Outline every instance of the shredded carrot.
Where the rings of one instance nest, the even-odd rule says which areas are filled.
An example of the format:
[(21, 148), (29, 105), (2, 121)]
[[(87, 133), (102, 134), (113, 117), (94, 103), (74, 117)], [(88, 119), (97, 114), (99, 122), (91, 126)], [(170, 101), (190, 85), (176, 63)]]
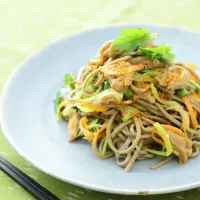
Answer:
[(194, 109), (195, 118), (197, 118), (197, 112), (194, 108), (193, 111)]
[[(157, 132), (155, 129), (152, 133), (152, 137), (154, 141), (161, 145), (163, 145), (163, 141), (155, 136), (155, 135)], [(177, 151), (173, 149), (173, 151), (174, 155), (179, 156), (179, 152), (177, 152)]]
[(101, 133), (105, 128), (106, 130), (107, 125), (107, 122), (103, 124), (99, 131), (94, 134), (98, 134)]
[(190, 73), (190, 79), (194, 81), (197, 81), (197, 79), (195, 75), (191, 72)]
[(99, 107), (91, 105), (93, 104), (88, 102), (83, 102), (83, 106), (87, 107), (98, 112), (103, 112), (108, 110), (110, 108)]
[(161, 145), (163, 145), (163, 141), (155, 136), (156, 132), (156, 131), (155, 129), (152, 133), (152, 137), (154, 141)]
[(95, 143), (96, 145), (96, 143), (101, 132), (102, 132), (106, 129), (107, 125), (107, 122), (103, 124), (101, 128), (98, 132), (94, 133), (94, 137), (92, 141), (93, 146)]
[(167, 130), (172, 131), (180, 135), (181, 136), (185, 137), (185, 135), (180, 129), (170, 125), (162, 124), (161, 124), (164, 129)]
[(200, 95), (199, 95), (194, 92), (190, 94), (189, 97), (195, 99), (199, 99), (200, 101)]
[(105, 130), (103, 131), (100, 133), (99, 132), (98, 138), (104, 138), (106, 134), (106, 131)]
[(191, 126), (194, 128), (196, 128), (198, 125), (197, 119), (196, 119), (194, 110), (193, 109), (191, 104), (190, 103), (188, 98), (187, 97), (183, 97), (184, 104), (185, 104), (189, 113), (191, 121)]
[(87, 126), (88, 121), (87, 117), (82, 117), (79, 123), (79, 127), (81, 131), (82, 131), (84, 135), (84, 139), (85, 139), (91, 142), (94, 140), (95, 135), (99, 136), (98, 135), (107, 127), (107, 122), (102, 125), (102, 127), (95, 132), (93, 133), (91, 132), (87, 129), (88, 125)]
[[(144, 83), (140, 83), (140, 87), (146, 89), (148, 89), (152, 86), (148, 83), (142, 82)], [(147, 81), (151, 82), (151, 78), (150, 75), (148, 80), (148, 76), (146, 79), (145, 77), (145, 81)]]
[(92, 141), (92, 145), (95, 145), (96, 144), (98, 139), (98, 135), (96, 134), (95, 133), (93, 140)]
[(84, 136), (84, 138), (88, 140), (88, 141), (92, 141), (93, 139), (93, 135), (94, 137), (93, 133), (92, 133), (85, 128), (87, 125), (88, 120), (87, 117), (82, 117), (79, 123), (79, 127), (82, 132), (83, 132)]

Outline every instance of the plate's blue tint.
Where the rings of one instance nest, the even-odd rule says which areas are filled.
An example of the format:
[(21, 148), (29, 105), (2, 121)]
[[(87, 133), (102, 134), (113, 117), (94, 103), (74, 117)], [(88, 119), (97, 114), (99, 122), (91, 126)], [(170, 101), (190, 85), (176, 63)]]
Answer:
[(4, 89), (2, 98), (1, 117), (1, 124), (6, 137), (15, 149), (35, 166), (47, 173), (58, 178), (71, 183), (96, 190), (114, 193), (133, 194), (138, 194), (142, 192), (148, 192), (149, 194), (162, 193), (184, 190), (200, 186), (200, 157), (191, 159), (184, 165), (179, 165), (177, 161), (173, 161), (154, 171), (148, 168), (157, 160), (138, 161), (133, 167), (131, 172), (125, 173), (123, 169), (117, 166), (114, 159), (103, 160), (96, 158), (92, 151), (91, 146), (88, 142), (79, 140), (73, 143), (67, 143), (67, 127), (65, 122), (57, 123), (53, 107), (53, 102), (56, 91), (60, 88), (64, 74), (68, 72), (75, 74), (81, 66), (87, 63), (88, 59), (93, 57), (104, 42), (111, 39), (117, 35), (119, 30), (124, 27), (146, 27), (149, 31), (160, 33), (160, 37), (156, 41), (156, 43), (165, 42), (172, 46), (172, 50), (177, 56), (177, 60), (185, 62), (192, 61), (200, 64), (199, 48), (200, 44), (200, 34), (177, 27), (173, 26), (145, 25), (141, 24), (137, 25), (132, 25), (119, 25), (103, 27), (76, 33), (49, 44), (40, 51), (36, 53), (21, 64), (11, 76)]

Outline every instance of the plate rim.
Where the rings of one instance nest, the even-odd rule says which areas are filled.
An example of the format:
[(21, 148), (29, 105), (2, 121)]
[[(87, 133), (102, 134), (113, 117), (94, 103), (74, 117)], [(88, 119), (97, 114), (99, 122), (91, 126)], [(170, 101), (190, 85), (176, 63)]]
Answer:
[(95, 185), (89, 184), (75, 180), (64, 178), (50, 171), (41, 164), (36, 161), (28, 156), (13, 140), (7, 133), (9, 132), (6, 125), (6, 120), (4, 120), (4, 109), (2, 109), (4, 106), (7, 94), (9, 90), (16, 75), (26, 66), (25, 64), (45, 50), (47, 48), (49, 48), (55, 44), (63, 41), (63, 40), (72, 38), (77, 35), (96, 30), (102, 30), (108, 28), (115, 28), (123, 26), (142, 26), (146, 27), (150, 26), (167, 28), (169, 29), (174, 28), (193, 34), (198, 34), (200, 37), (200, 32), (186, 27), (168, 24), (146, 23), (116, 23), (114, 24), (110, 24), (99, 26), (92, 28), (83, 29), (76, 31), (74, 31), (57, 39), (48, 42), (34, 52), (24, 58), (23, 61), (18, 64), (11, 73), (5, 83), (3, 87), (0, 104), (0, 124), (2, 131), (8, 142), (14, 149), (22, 158), (30, 163), (36, 168), (45, 173), (53, 177), (68, 183), (85, 188), (97, 191), (116, 194), (133, 195), (144, 195), (146, 193), (145, 195), (164, 194), (169, 193), (182, 191), (192, 189), (200, 186), (200, 180), (193, 183), (185, 184), (178, 187), (168, 187), (157, 190), (155, 189), (150, 189), (147, 191), (139, 191), (136, 189), (127, 190), (121, 189), (122, 190), (112, 189), (108, 189), (104, 187), (95, 187)]

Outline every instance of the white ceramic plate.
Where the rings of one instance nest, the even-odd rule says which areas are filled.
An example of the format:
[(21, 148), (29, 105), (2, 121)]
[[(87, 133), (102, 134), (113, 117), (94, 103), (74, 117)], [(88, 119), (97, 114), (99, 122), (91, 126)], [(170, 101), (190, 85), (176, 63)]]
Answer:
[(171, 26), (150, 25), (138, 24), (128, 25), (114, 25), (98, 28), (77, 33), (53, 42), (47, 45), (40, 51), (31, 56), (18, 67), (10, 77), (3, 91), (1, 107), (1, 124), (4, 133), (10, 143), (20, 154), (31, 162), (35, 166), (41, 170), (64, 181), (81, 186), (92, 189), (106, 192), (128, 194), (140, 194), (143, 192), (150, 194), (165, 193), (189, 189), (200, 186), (200, 157), (191, 159), (184, 165), (179, 165), (177, 161), (173, 161), (154, 171), (148, 168), (157, 160), (138, 161), (133, 167), (131, 173), (125, 173), (123, 169), (117, 166), (114, 159), (103, 160), (96, 158), (92, 151), (89, 143), (80, 140), (73, 143), (67, 143), (67, 126), (65, 122), (57, 123), (53, 107), (53, 101), (56, 91), (60, 88), (64, 74), (68, 72), (76, 73), (81, 66), (87, 63), (88, 59), (94, 56), (104, 41), (111, 39), (117, 35), (119, 30), (124, 27), (146, 27), (150, 31), (160, 33), (160, 37), (155, 41), (158, 43), (165, 42), (172, 46), (172, 51), (177, 55), (177, 59), (185, 62), (192, 61), (198, 64), (200, 63), (199, 49), (200, 45), (200, 34), (179, 27)]

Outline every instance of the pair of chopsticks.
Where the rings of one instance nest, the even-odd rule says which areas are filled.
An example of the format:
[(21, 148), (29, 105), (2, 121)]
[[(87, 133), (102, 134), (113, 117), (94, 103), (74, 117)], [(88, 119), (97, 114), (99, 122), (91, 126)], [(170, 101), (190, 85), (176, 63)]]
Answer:
[(0, 156), (0, 169), (6, 173), (9, 176), (26, 190), (33, 195), (36, 199), (41, 200), (59, 200), (59, 198), (57, 197), (49, 191), (36, 182), (24, 173), (18, 169), (6, 160)]

